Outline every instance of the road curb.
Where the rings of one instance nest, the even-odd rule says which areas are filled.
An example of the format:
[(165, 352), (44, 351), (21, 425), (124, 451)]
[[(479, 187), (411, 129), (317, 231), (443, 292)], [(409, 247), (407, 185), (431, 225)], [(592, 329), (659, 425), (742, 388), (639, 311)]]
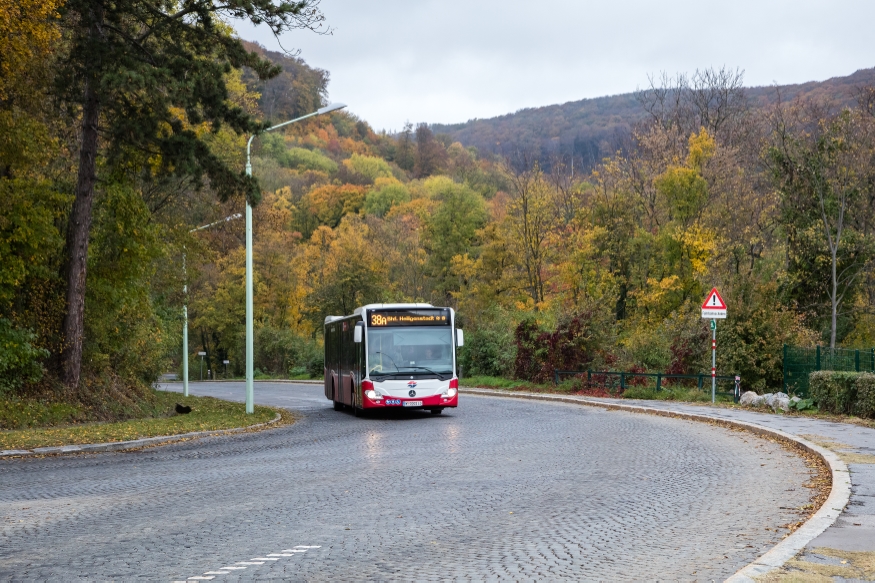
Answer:
[(844, 461), (831, 451), (792, 434), (744, 421), (725, 419), (704, 414), (670, 411), (643, 406), (601, 402), (583, 397), (528, 393), (514, 393), (489, 389), (461, 388), (462, 392), (473, 395), (494, 396), (567, 403), (598, 407), (606, 409), (648, 414), (716, 424), (722, 426), (744, 429), (759, 435), (772, 437), (819, 456), (830, 468), (832, 483), (830, 494), (821, 507), (801, 526), (774, 547), (727, 579), (727, 583), (747, 583), (773, 570), (778, 569), (804, 549), (806, 545), (834, 524), (849, 502), (851, 491), (850, 473)]
[(243, 427), (221, 430), (194, 432), (183, 434), (145, 438), (134, 440), (93, 444), (88, 444), (34, 448), (30, 450), (0, 450), (0, 459), (7, 457), (23, 457), (53, 454), (103, 452), (129, 450), (181, 440), (238, 433), (274, 424), (281, 420), (282, 415), (278, 412), (274, 419), (266, 422)]

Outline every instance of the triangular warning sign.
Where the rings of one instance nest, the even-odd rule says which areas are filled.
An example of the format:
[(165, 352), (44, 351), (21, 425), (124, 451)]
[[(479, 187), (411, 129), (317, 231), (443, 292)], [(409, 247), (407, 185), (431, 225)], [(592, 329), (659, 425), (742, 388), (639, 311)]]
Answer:
[(725, 303), (716, 288), (712, 288), (705, 301), (702, 305), (702, 309), (711, 310), (726, 310), (727, 308)]

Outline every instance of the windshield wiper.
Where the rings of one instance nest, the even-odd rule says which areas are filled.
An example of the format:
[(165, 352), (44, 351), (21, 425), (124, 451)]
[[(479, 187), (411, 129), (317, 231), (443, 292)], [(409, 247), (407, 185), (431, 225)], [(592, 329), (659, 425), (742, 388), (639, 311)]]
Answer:
[(439, 373), (429, 368), (421, 366), (405, 366), (404, 369), (419, 369), (424, 370), (439, 377), (439, 379), (444, 380), (444, 375), (448, 373), (451, 377), (453, 372)]
[(382, 351), (377, 351), (373, 354), (380, 354), (386, 356), (390, 361), (396, 369), (396, 371), (399, 371), (400, 369), (389, 354), (381, 352)]

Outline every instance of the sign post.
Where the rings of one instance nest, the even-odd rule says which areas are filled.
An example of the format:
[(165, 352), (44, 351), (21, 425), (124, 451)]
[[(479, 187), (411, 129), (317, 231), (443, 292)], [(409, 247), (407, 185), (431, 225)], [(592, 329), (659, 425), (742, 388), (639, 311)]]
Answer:
[(712, 353), (712, 368), (711, 372), (712, 380), (712, 403), (716, 402), (716, 319), (726, 319), (726, 305), (716, 288), (712, 288), (711, 292), (707, 296), (705, 301), (702, 305), (702, 319), (711, 319), (710, 326), (712, 333), (712, 341), (711, 345)]
[(200, 373), (200, 380), (203, 381), (203, 364), (206, 353), (205, 351), (199, 351), (198, 354), (201, 358)]

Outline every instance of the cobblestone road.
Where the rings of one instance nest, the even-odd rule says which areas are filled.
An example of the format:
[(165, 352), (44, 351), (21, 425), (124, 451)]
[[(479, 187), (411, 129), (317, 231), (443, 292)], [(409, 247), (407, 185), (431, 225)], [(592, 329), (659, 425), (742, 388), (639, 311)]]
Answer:
[[(257, 384), (257, 401), (300, 409), (303, 418), (295, 425), (255, 434), (209, 438), (132, 452), (0, 461), (0, 580), (185, 580), (195, 577), (219, 581), (242, 580), (720, 580), (755, 558), (782, 538), (779, 526), (799, 519), (794, 509), (808, 502), (807, 469), (802, 461), (774, 443), (725, 429), (686, 421), (561, 404), (463, 396), (460, 409), (437, 416), (412, 412), (367, 419), (332, 411), (319, 386)], [(192, 392), (242, 398), (242, 385), (205, 383), (192, 385)]]

